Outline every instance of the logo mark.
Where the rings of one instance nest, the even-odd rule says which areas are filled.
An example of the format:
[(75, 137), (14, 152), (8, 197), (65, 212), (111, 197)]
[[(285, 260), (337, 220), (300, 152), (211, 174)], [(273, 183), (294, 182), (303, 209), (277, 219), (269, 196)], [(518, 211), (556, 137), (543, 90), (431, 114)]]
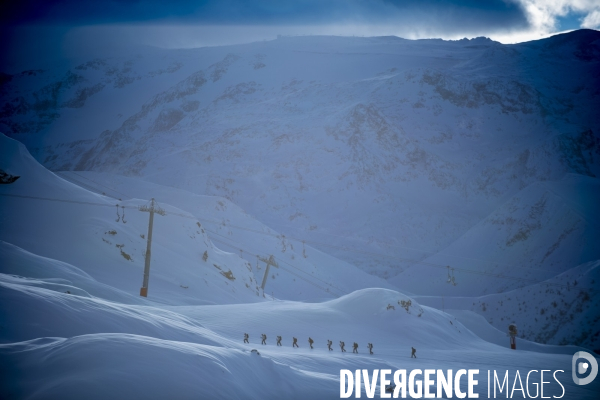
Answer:
[[(572, 377), (575, 384), (580, 385), (586, 385), (590, 383), (594, 380), (597, 375), (598, 371), (598, 365), (596, 359), (592, 355), (588, 353), (583, 351), (579, 351), (573, 355), (572, 362)], [(588, 376), (584, 378), (578, 378), (576, 374), (585, 374), (591, 366), (591, 370)], [(576, 362), (582, 358), (589, 362)]]

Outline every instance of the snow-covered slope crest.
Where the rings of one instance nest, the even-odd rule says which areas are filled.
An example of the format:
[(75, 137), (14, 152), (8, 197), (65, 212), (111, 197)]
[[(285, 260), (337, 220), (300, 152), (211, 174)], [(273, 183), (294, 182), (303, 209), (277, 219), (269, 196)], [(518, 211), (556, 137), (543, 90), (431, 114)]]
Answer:
[[(37, 163), (28, 153), (23, 145), (0, 134), (0, 169), (21, 177), (15, 183), (0, 186), (0, 213), (2, 220), (0, 239), (40, 256), (68, 263), (86, 273), (97, 281), (137, 297), (142, 283), (148, 227), (148, 213), (138, 211), (138, 206), (149, 204), (147, 200), (132, 199), (120, 201), (90, 192), (60, 178)], [(249, 264), (235, 254), (223, 252), (213, 245), (200, 223), (191, 215), (170, 205), (161, 203), (167, 216), (155, 215), (149, 294), (154, 301), (186, 304), (259, 301), (263, 299)], [(27, 271), (43, 278), (52, 278), (30, 268), (27, 260), (34, 257), (25, 252), (18, 252), (3, 245), (2, 253), (7, 266), (2, 268), (20, 275), (19, 265), (27, 265)]]
[[(362, 353), (367, 342), (375, 343), (378, 354), (410, 351), (410, 345), (427, 348), (427, 352), (451, 348), (457, 349), (465, 347), (474, 348), (484, 347), (488, 345), (473, 334), (453, 317), (433, 308), (422, 306), (414, 299), (394, 290), (372, 288), (359, 290), (336, 299), (320, 303), (299, 303), (279, 301), (242, 305), (217, 305), (209, 307), (175, 307), (171, 309), (196, 320), (202, 321), (206, 327), (226, 337), (233, 332), (248, 332), (252, 342), (256, 343), (261, 334), (265, 333), (271, 342), (278, 335), (282, 336), (286, 345), (290, 345), (292, 337), (301, 338), (300, 347), (304, 349), (309, 336), (315, 341), (316, 348), (323, 348), (328, 340), (332, 340), (337, 349), (340, 341), (345, 341), (347, 351), (353, 342), (357, 342)], [(220, 316), (237, 314), (236, 318), (224, 318)]]

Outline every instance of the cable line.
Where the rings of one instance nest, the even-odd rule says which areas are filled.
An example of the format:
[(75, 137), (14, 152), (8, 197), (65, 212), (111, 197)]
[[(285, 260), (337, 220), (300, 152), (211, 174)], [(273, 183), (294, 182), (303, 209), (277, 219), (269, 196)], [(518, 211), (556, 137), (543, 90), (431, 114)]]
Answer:
[[(238, 246), (227, 243), (221, 240), (215, 239), (214, 237), (210, 239), (217, 241), (233, 248), (240, 249), (246, 253), (258, 257), (258, 255), (252, 253)], [(340, 288), (317, 277), (314, 277), (309, 275), (311, 279), (317, 280), (321, 282), (326, 285), (328, 285), (343, 293), (344, 291)], [(303, 273), (307, 274), (309, 273), (303, 270), (284, 260), (278, 258), (278, 261), (283, 263)], [(305, 278), (279, 265), (279, 268), (283, 269), (304, 280), (308, 282), (307, 278)], [(218, 234), (218, 233), (207, 230), (209, 232), (222, 238), (228, 239), (222, 235)], [(333, 293), (327, 289), (323, 289), (330, 293)], [(322, 289), (323, 288), (314, 284), (316, 286)]]
[[(549, 286), (562, 287), (568, 289), (574, 288), (575, 286), (540, 281), (533, 279), (514, 277), (501, 274), (497, 274), (486, 271), (480, 271), (457, 267), (453, 267), (455, 271), (496, 278), (505, 279), (522, 282), (529, 284), (543, 284)], [(352, 251), (369, 255), (384, 256), (411, 263), (446, 269), (448, 265), (437, 264), (423, 261), (408, 259), (396, 256), (376, 253), (353, 249), (348, 249), (344, 247), (312, 241), (303, 240), (305, 242), (335, 248), (345, 251)], [(0, 193), (0, 196), (59, 202), (106, 207), (114, 207), (114, 204), (101, 203), (53, 198), (23, 195)], [(244, 230), (251, 232), (270, 236), (281, 239), (281, 235), (270, 233), (226, 223), (223, 221), (217, 221), (203, 218), (203, 222), (211, 222), (216, 224)], [(198, 221), (197, 217), (174, 212), (169, 212), (168, 214), (182, 217)], [(538, 270), (546, 272), (553, 272), (542, 269), (522, 266), (519, 268)], [(139, 207), (131, 206), (121, 206), (124, 208), (139, 210)], [(286, 237), (301, 242), (300, 238)], [(590, 292), (595, 293), (595, 289), (586, 289)], [(216, 234), (216, 232), (210, 232)]]
[[(410, 259), (402, 258), (397, 256), (360, 250), (353, 248), (343, 247), (316, 241), (311, 241), (290, 236), (285, 237), (300, 242), (311, 243), (317, 246), (324, 246), (333, 248), (347, 252), (352, 252), (366, 255), (374, 257), (380, 257), (398, 259), (404, 262), (413, 263), (420, 263), (423, 265), (435, 266), (435, 264)], [(457, 255), (448, 255), (448, 257), (459, 258), (486, 263), (495, 263), (496, 266), (501, 265), (512, 267), (511, 265), (495, 261)], [(280, 238), (279, 234), (274, 234), (234, 225), (228, 223), (227, 226), (238, 229), (247, 230), (252, 232), (275, 237)], [(403, 246), (391, 245), (392, 247), (436, 255), (438, 252), (417, 249)], [(128, 197), (132, 197), (107, 186), (75, 173), (74, 171), (68, 171), (83, 178)], [(365, 243), (365, 241), (358, 238), (354, 238), (345, 236), (332, 234), (324, 232), (319, 233), (349, 240), (356, 240)], [(519, 266), (522, 268), (547, 272), (562, 272), (557, 270), (555, 271), (546, 269), (527, 266)], [(203, 221), (221, 225), (225, 222), (216, 221), (203, 218)]]
[[(291, 274), (320, 289), (323, 291), (333, 295), (336, 297), (340, 297), (344, 294), (338, 294), (319, 285), (314, 283), (290, 270), (281, 266), (279, 266), (279, 268), (284, 270)], [(222, 241), (218, 239), (210, 239), (213, 240), (224, 245), (230, 246), (234, 247), (234, 246)], [(259, 256), (254, 254), (245, 250), (244, 251), (251, 255), (255, 256)]]
[[(85, 201), (73, 200), (62, 199), (42, 197), (25, 195), (10, 194), (0, 193), (0, 196), (22, 198), (40, 200), (47, 201), (60, 202), (76, 204), (89, 205), (107, 207), (114, 207), (116, 204), (101, 203)], [(123, 206), (124, 208), (133, 209), (137, 210), (139, 208), (132, 206)]]

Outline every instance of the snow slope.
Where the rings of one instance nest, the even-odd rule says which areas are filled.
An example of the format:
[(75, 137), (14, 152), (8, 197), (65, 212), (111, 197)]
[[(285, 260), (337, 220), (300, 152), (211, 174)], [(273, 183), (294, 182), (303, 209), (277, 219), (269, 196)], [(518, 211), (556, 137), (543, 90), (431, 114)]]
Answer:
[(92, 296), (126, 304), (146, 304), (145, 299), (123, 291), (97, 281), (88, 274), (70, 264), (44, 257), (38, 256), (6, 242), (0, 240), (0, 273), (10, 275), (31, 278), (30, 285), (39, 286), (62, 293), (68, 291), (75, 294), (88, 297)]
[(438, 308), (472, 311), (484, 317), (492, 325), (502, 332), (506, 332), (510, 323), (516, 323), (519, 330), (519, 337), (540, 343), (565, 345), (576, 343), (598, 352), (600, 348), (600, 324), (598, 287), (600, 268), (600, 260), (580, 265), (550, 279), (510, 291), (478, 297), (455, 297), (419, 296), (415, 297), (422, 303)]
[[(579, 175), (569, 174), (559, 181), (536, 182), (526, 187), (473, 227), (448, 247), (405, 270), (403, 274), (390, 279), (397, 287), (425, 295), (474, 296), (503, 292), (549, 279), (581, 264), (600, 259), (600, 247), (597, 240), (600, 235), (600, 179)], [(454, 273), (457, 286), (447, 285), (447, 265), (457, 268)]]
[[(510, 342), (508, 331), (505, 332), (490, 325), (484, 317), (472, 311), (466, 310), (450, 310), (446, 309), (445, 312), (453, 316), (469, 330), (487, 342), (495, 344), (505, 348)], [(549, 345), (552, 349), (551, 352), (569, 354), (573, 354), (578, 350), (578, 346), (559, 346), (542, 344), (519, 338), (517, 344), (518, 349), (535, 352), (546, 352)]]
[[(513, 351), (484, 342), (470, 332), (452, 316), (419, 304), (398, 292), (382, 289), (362, 290), (332, 301), (316, 304), (275, 301), (242, 305), (164, 306), (125, 305), (75, 294), (67, 294), (31, 284), (30, 278), (19, 278), (1, 274), (0, 291), (3, 328), (0, 332), (0, 368), (6, 383), (0, 389), (1, 396), (30, 398), (77, 397), (96, 398), (138, 396), (153, 398), (175, 397), (182, 398), (339, 398), (339, 370), (361, 368), (453, 368), (510, 369), (512, 378), (517, 369), (523, 374), (534, 368), (566, 369), (572, 355)], [(573, 385), (566, 374), (561, 381), (570, 398), (593, 398), (599, 387), (597, 381), (585, 387)], [(354, 340), (359, 342), (359, 354), (326, 351), (325, 338), (345, 341), (348, 348)], [(387, 310), (387, 304), (409, 299), (413, 304), (407, 309)], [(559, 395), (562, 389), (556, 384), (546, 386), (546, 393)], [(482, 373), (478, 392), (483, 396), (486, 391), (486, 375)], [(365, 354), (366, 341), (375, 343), (374, 356)], [(268, 335), (267, 346), (257, 344), (259, 331)], [(273, 344), (275, 334), (284, 336), (284, 346), (278, 347)], [(289, 345), (292, 334), (299, 338), (300, 348), (294, 349)], [(410, 345), (418, 349), (418, 360), (409, 360)], [(309, 335), (315, 339), (315, 349), (309, 350), (305, 340)], [(242, 332), (250, 332), (251, 345), (243, 345)], [(261, 355), (251, 354), (252, 348), (257, 348)]]
[[(135, 199), (120, 203), (126, 207), (126, 223), (115, 221), (116, 209), (114, 200), (85, 190), (58, 177), (37, 163), (20, 143), (0, 134), (0, 169), (21, 177), (14, 184), (0, 186), (2, 224), (0, 239), (39, 255), (72, 264), (101, 282), (137, 296), (142, 280), (148, 223), (148, 213), (137, 212), (136, 208), (148, 202)], [(154, 300), (190, 303), (212, 303), (214, 298), (227, 302), (262, 301), (256, 280), (247, 263), (234, 254), (222, 252), (212, 244), (195, 218), (165, 204), (160, 204), (168, 212), (181, 214), (190, 218), (155, 216), (150, 286), (149, 292)], [(202, 257), (206, 250), (208, 258), (205, 262)], [(39, 199), (62, 199), (68, 202)]]
[[(65, 199), (68, 203), (19, 197), (0, 196), (6, 218), (0, 239), (46, 256), (71, 263), (104, 282), (110, 283), (131, 293), (138, 293), (144, 264), (148, 214), (137, 211), (135, 207), (148, 202), (135, 199), (154, 196), (167, 211), (166, 217), (155, 215), (151, 273), (151, 291), (161, 297), (162, 283), (155, 285), (155, 276), (167, 283), (165, 290), (176, 290), (185, 298), (211, 302), (217, 291), (224, 290), (228, 292), (232, 302), (258, 301), (262, 294), (259, 289), (264, 273), (264, 262), (257, 260), (256, 255), (267, 260), (272, 253), (280, 267), (271, 269), (266, 288), (268, 293), (284, 299), (306, 299), (333, 298), (357, 289), (371, 286), (390, 287), (385, 281), (367, 274), (348, 264), (298, 243), (289, 242), (224, 199), (202, 196), (137, 180), (123, 179), (118, 190), (133, 194), (122, 201), (87, 191), (60, 178), (46, 170), (31, 158), (23, 147), (7, 137), (2, 137), (2, 149), (6, 157), (0, 167), (21, 177), (16, 183), (0, 187), (0, 194)], [(213, 245), (205, 230), (203, 217), (210, 220), (208, 226), (220, 246), (226, 246), (237, 254), (225, 253)], [(117, 221), (116, 203), (126, 206), (126, 224)], [(246, 261), (237, 256), (239, 248), (246, 249)], [(233, 233), (227, 223), (244, 228)], [(73, 201), (100, 203), (96, 205), (73, 203)], [(62, 222), (67, 214), (72, 216), (67, 224)], [(248, 229), (269, 234), (260, 236)], [(213, 277), (217, 277), (218, 286), (214, 286)], [(168, 204), (175, 205), (170, 214)], [(202, 258), (206, 250), (208, 259)], [(121, 275), (127, 275), (124, 282)]]
[(237, 253), (251, 264), (253, 272), (260, 282), (265, 272), (265, 262), (257, 260), (257, 256), (264, 260), (272, 255), (280, 267), (271, 269), (266, 285), (266, 293), (281, 299), (296, 300), (311, 300), (336, 297), (361, 288), (370, 287), (393, 288), (386, 280), (364, 273), (353, 265), (335, 258), (293, 238), (287, 237), (266, 226), (225, 198), (199, 195), (183, 190), (156, 184), (140, 179), (105, 173), (99, 173), (84, 171), (64, 171), (57, 174), (74, 183), (90, 190), (117, 198), (147, 198), (154, 197), (188, 212), (198, 219), (209, 234), (212, 241), (229, 251)]

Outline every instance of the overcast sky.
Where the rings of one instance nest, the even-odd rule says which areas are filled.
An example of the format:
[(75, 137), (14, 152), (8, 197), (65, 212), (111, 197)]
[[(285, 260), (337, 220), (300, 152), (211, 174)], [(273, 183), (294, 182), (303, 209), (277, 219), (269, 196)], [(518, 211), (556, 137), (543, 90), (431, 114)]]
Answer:
[(48, 53), (75, 53), (84, 49), (103, 47), (107, 49), (130, 44), (144, 44), (170, 48), (230, 44), (273, 39), (279, 34), (287, 35), (322, 34), (368, 36), (391, 35), (412, 39), (419, 38), (457, 39), (467, 37), (486, 36), (504, 43), (512, 43), (541, 38), (562, 31), (583, 28), (600, 29), (600, 0), (254, 0), (62, 0), (58, 1), (38, 0), (3, 0), (0, 6), (1, 36), (9, 39), (0, 50), (11, 57), (44, 56)]

